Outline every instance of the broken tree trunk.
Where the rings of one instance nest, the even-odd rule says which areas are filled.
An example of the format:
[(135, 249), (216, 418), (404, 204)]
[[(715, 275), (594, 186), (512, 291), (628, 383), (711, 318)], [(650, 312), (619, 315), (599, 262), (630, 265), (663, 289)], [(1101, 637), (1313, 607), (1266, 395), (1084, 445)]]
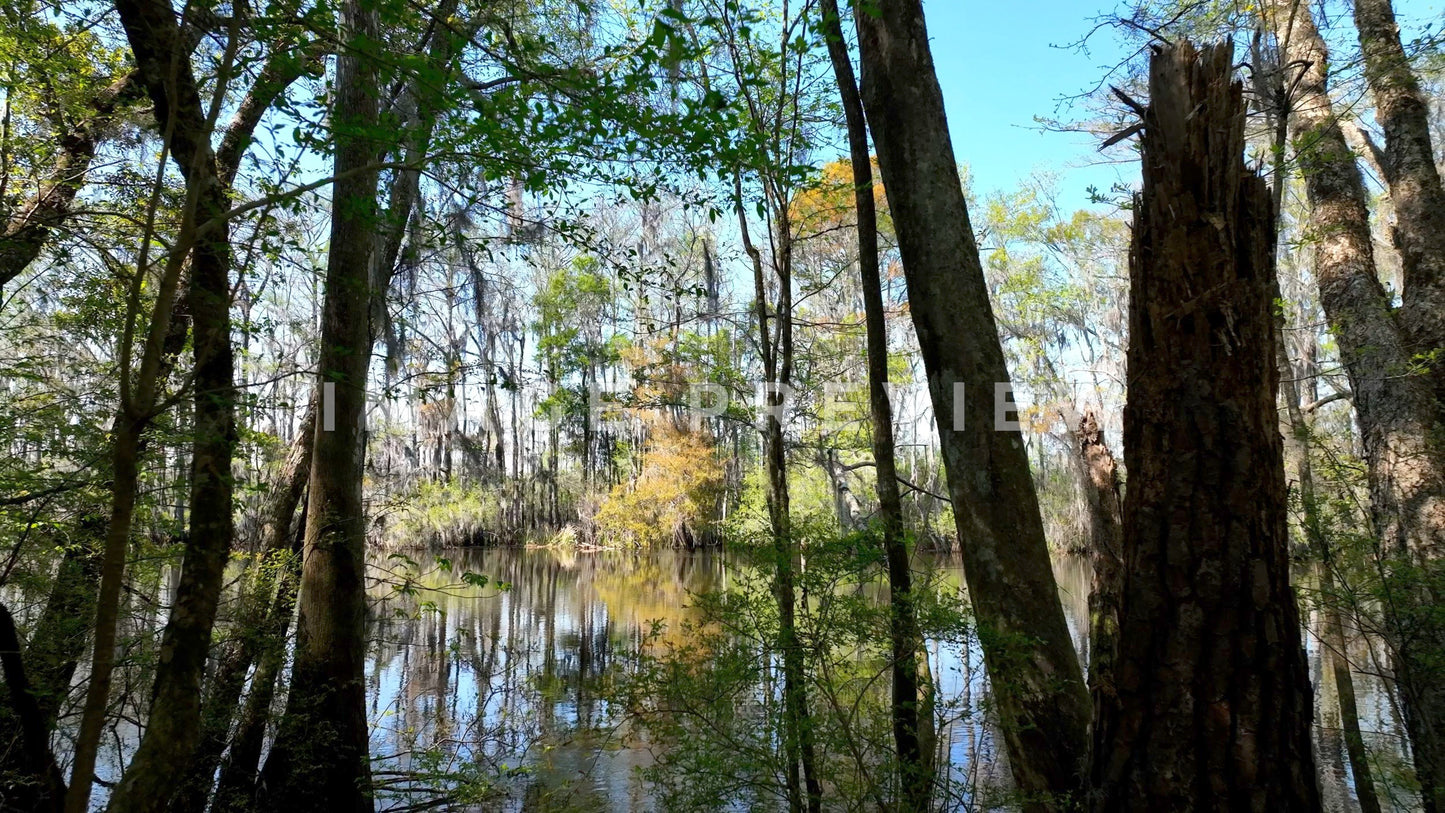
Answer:
[(1089, 687), (1092, 695), (1113, 692), (1112, 660), (1117, 642), (1119, 593), (1121, 588), (1122, 560), (1122, 512), (1121, 493), (1116, 460), (1106, 444), (1102, 428), (1094, 412), (1088, 411), (1080, 420), (1076, 437), (1080, 465), (1083, 471), (1085, 496), (1090, 516), (1089, 554), (1093, 570), (1088, 603), (1089, 619)]
[(1273, 200), (1266, 183), (1244, 166), (1244, 108), (1241, 85), (1232, 79), (1232, 48), (1224, 44), (1198, 52), (1188, 43), (1157, 50), (1150, 65), (1150, 101), (1143, 128), (1143, 191), (1137, 199), (1130, 262), (1130, 337), (1124, 447), (1130, 483), (1123, 505), (1123, 577), (1112, 696), (1097, 696), (1091, 771), (1093, 810), (1317, 810), (1320, 804), (1311, 749), (1312, 700), (1297, 608), (1289, 582), (1286, 485), (1275, 398), (1279, 378), (1275, 353)]

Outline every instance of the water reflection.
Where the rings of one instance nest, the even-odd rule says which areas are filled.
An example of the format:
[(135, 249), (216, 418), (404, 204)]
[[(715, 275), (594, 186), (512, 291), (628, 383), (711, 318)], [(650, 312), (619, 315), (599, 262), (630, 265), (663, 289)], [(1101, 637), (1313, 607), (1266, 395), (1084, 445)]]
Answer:
[[(668, 625), (662, 640), (684, 635), (682, 622), (697, 619), (691, 596), (741, 584), (751, 566), (720, 551), (593, 552), (539, 549), (470, 549), (444, 552), (449, 568), (422, 556), (415, 566), (386, 558), (373, 562), (373, 643), (366, 676), (380, 809), (400, 809), (440, 800), (445, 810), (650, 810), (653, 800), (636, 771), (654, 762), (646, 743), (626, 725), (627, 713), (608, 702), (607, 680), (643, 646), (653, 621)], [(954, 787), (969, 789), (962, 800), (981, 807), (1009, 786), (1007, 767), (985, 715), (988, 685), (981, 654), (970, 637), (959, 641), (927, 641), (929, 666), (940, 693), (937, 754)], [(1398, 705), (1379, 676), (1388, 672), (1388, 657), (1378, 639), (1349, 630), (1349, 650), (1362, 726), (1385, 810), (1414, 810)], [(1317, 694), (1316, 747), (1326, 811), (1359, 810), (1341, 733), (1334, 685), (1323, 668), (1318, 617), (1308, 612), (1305, 639)], [(153, 571), (126, 594), (122, 640), (153, 640), (164, 625), (175, 584), (174, 569)], [(1054, 563), (1061, 602), (1080, 658), (1088, 659), (1087, 604), (1090, 570), (1083, 559), (1064, 557)], [(115, 781), (134, 752), (145, 709), (129, 705), (106, 739), (97, 771), (103, 781)], [(951, 591), (962, 591), (962, 569), (955, 559), (918, 556), (913, 565)], [(31, 627), (45, 594), (9, 586), (4, 596), (23, 629)], [(116, 680), (131, 698), (143, 698), (144, 659), (126, 659)], [(64, 715), (56, 752), (66, 762), (77, 714)], [(1295, 574), (1307, 606), (1313, 603), (1309, 573)], [(882, 583), (860, 588), (879, 602), (887, 595)], [(489, 584), (468, 582), (465, 573), (486, 574)], [(102, 786), (92, 803), (102, 807), (107, 794)], [(446, 799), (437, 800), (438, 787), (453, 790)]]
[[(690, 595), (725, 588), (745, 564), (720, 552), (579, 553), (541, 549), (470, 549), (445, 553), (449, 567), (427, 564), (382, 578), (372, 591), (378, 607), (373, 658), (368, 671), (374, 754), (382, 758), (379, 773), (399, 806), (438, 782), (437, 774), (479, 766), (479, 774), (505, 777), (491, 798), (472, 800), (477, 807), (540, 810), (631, 810), (648, 807), (649, 797), (635, 770), (652, 762), (648, 749), (626, 729), (625, 717), (596, 691), (614, 661), (638, 650), (653, 623), (663, 622), (669, 635), (680, 635), (681, 621), (694, 619)], [(929, 665), (941, 696), (938, 753), (955, 786), (1002, 792), (1008, 787), (1007, 767), (983, 718), (987, 685), (981, 654), (975, 646), (928, 640)], [(1081, 560), (1063, 559), (1056, 566), (1062, 600), (1080, 656), (1086, 654), (1088, 566)], [(951, 590), (962, 590), (962, 571), (954, 559), (922, 558), (915, 564)], [(463, 584), (461, 572), (479, 573), (511, 585), (509, 590)], [(396, 774), (409, 771), (431, 772), (432, 777), (404, 784)]]
[[(642, 646), (652, 622), (663, 622), (677, 636), (684, 620), (695, 619), (690, 595), (727, 587), (745, 565), (719, 552), (581, 553), (540, 549), (468, 549), (448, 552), (449, 568), (426, 562), (413, 569), (377, 563), (375, 642), (368, 671), (372, 740), (384, 806), (404, 807), (435, 795), (435, 787), (449, 783), (461, 793), (450, 800), (451, 809), (508, 810), (638, 810), (653, 806), (637, 770), (653, 761), (645, 743), (627, 728), (625, 710), (613, 708), (600, 690), (611, 669)], [(978, 648), (928, 641), (929, 663), (947, 714), (938, 730), (938, 753), (955, 785), (972, 789), (966, 799), (982, 805), (1008, 787), (1008, 770), (984, 715), (987, 681)], [(1316, 733), (1322, 778), (1330, 810), (1357, 810), (1332, 696), (1324, 696)], [(1397, 718), (1380, 681), (1370, 674), (1356, 674), (1362, 721), (1383, 773), (1400, 762)], [(1080, 657), (1087, 659), (1088, 563), (1074, 557), (1055, 561), (1060, 597)], [(954, 559), (919, 558), (915, 568), (932, 572), (949, 589), (962, 589), (962, 570)], [(1373, 662), (1362, 638), (1351, 658), (1359, 665)], [(484, 574), (494, 582), (481, 586), (464, 582), (462, 572)], [(1318, 640), (1306, 638), (1320, 687)], [(1396, 809), (1408, 809), (1409, 798), (1396, 798)]]
[[(386, 573), (372, 589), (377, 606), (373, 654), (368, 670), (373, 755), (381, 757), (379, 776), (391, 783), (399, 772), (452, 773), (504, 778), (493, 797), (474, 801), (479, 806), (555, 810), (635, 809), (646, 806), (644, 790), (634, 778), (636, 768), (648, 764), (647, 751), (633, 743), (615, 711), (596, 690), (617, 657), (637, 650), (653, 621), (675, 626), (690, 615), (688, 594), (723, 588), (728, 575), (721, 554), (714, 552), (591, 553), (545, 550), (473, 549), (445, 553), (450, 565), (424, 564), (419, 572), (378, 563), (377, 573)], [(424, 779), (391, 787), (397, 804), (426, 792)], [(492, 582), (482, 587), (463, 582), (462, 573), (485, 574)]]

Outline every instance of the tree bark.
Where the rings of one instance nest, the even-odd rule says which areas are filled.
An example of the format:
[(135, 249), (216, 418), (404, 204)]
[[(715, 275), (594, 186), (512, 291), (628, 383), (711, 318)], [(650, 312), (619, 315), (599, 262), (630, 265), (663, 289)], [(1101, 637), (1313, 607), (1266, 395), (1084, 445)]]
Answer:
[(1445, 596), (1442, 562), (1445, 558), (1445, 449), (1435, 386), (1416, 367), (1411, 334), (1401, 320), (1412, 311), (1397, 314), (1377, 276), (1370, 231), (1366, 189), (1333, 110), (1326, 83), (1327, 50), (1306, 5), (1295, 0), (1275, 0), (1268, 8), (1284, 62), (1305, 66), (1295, 91), (1289, 124), (1311, 208), (1309, 231), (1314, 244), (1321, 303), (1345, 366), (1360, 427), (1370, 489), (1372, 522), (1388, 564), (1386, 626), (1395, 657), (1395, 670), (1417, 775), (1424, 789), (1422, 804), (1431, 813), (1445, 809), (1445, 680), (1441, 666), (1445, 645), (1445, 618), (1435, 609)]
[(1395, 214), (1394, 241), (1401, 257), (1403, 282), (1401, 322), (1416, 354), (1427, 357), (1437, 400), (1445, 405), (1445, 189), (1436, 164), (1429, 123), (1429, 108), (1401, 42), (1400, 33), (1390, 0), (1355, 0), (1354, 13), (1368, 84), (1375, 101), (1375, 118), (1383, 131), (1385, 143), (1381, 166)]
[(204, 697), (201, 718), (201, 739), (190, 766), (177, 782), (180, 789), (169, 807), (178, 812), (204, 810), (248, 674), (258, 657), (269, 646), (282, 646), (282, 642), (269, 640), (273, 635), (284, 638), (286, 629), (274, 630), (268, 620), (276, 603), (285, 598), (274, 594), (278, 583), (288, 577), (293, 521), (310, 473), (317, 407), (313, 399), (302, 420), (301, 425), (271, 491), (269, 516), (260, 561), (254, 565), (255, 572), (242, 597), (242, 608), (230, 637), (223, 649)]
[(1123, 529), (1122, 500), (1116, 460), (1107, 445), (1097, 417), (1091, 410), (1081, 417), (1077, 433), (1078, 453), (1085, 479), (1083, 484), (1090, 515), (1090, 556), (1092, 567), (1091, 587), (1088, 600), (1089, 624), (1089, 689), (1097, 704), (1114, 696), (1113, 662), (1118, 641), (1119, 607), (1123, 568)]
[(231, 298), (229, 224), (224, 218), (230, 202), (210, 142), (213, 128), (205, 113), (184, 39), (169, 4), (150, 0), (120, 0), (116, 5), (141, 76), (191, 197), (197, 204), (187, 303), (191, 319), (194, 360), (192, 421), (194, 434), (190, 475), (190, 523), (180, 581), (162, 640), (146, 730), (136, 754), (107, 807), (112, 811), (163, 811), (176, 789), (170, 772), (190, 759), (199, 741), (201, 685), (222, 586), (223, 572), (234, 535), (231, 464), (236, 440), (230, 312)]
[(375, 14), (360, 0), (347, 0), (342, 9), (342, 39), (348, 46), (338, 51), (335, 105), (335, 183), (317, 388), (334, 385), (334, 429), (319, 421), (315, 437), (293, 674), (287, 706), (263, 772), (263, 790), (270, 810), (354, 810), (372, 810), (364, 673), (366, 645), (365, 558), (366, 533), (363, 502), (365, 390), (370, 355), (370, 265), (377, 209), (377, 172), (371, 168), (377, 155), (378, 91), (373, 59), (365, 52), (377, 38)]
[[(1018, 430), (995, 431), (994, 384), (1009, 381), (951, 145), (941, 92), (934, 69), (920, 0), (888, 0), (858, 14), (863, 97), (902, 254), (910, 304), (940, 435), (970, 595), (978, 623), (1011, 770), (1031, 809), (1046, 809), (1068, 804), (1066, 797), (1079, 788), (1089, 720), (1089, 699), (1058, 597), (1025, 448)], [(956, 386), (966, 385), (966, 395), (955, 405)]]
[(0, 288), (19, 275), (38, 257), (54, 231), (69, 219), (76, 195), (83, 186), (103, 133), (114, 119), (117, 112), (141, 98), (142, 89), (135, 71), (126, 71), (92, 99), (89, 113), (59, 138), (59, 148), (54, 167), (33, 199), (0, 230)]
[(1199, 53), (1187, 43), (1157, 50), (1150, 65), (1150, 97), (1142, 135), (1143, 191), (1136, 201), (1130, 264), (1130, 334), (1124, 448), (1130, 484), (1124, 499), (1124, 569), (1112, 697), (1100, 696), (1095, 718), (1091, 774), (1093, 810), (1319, 810), (1320, 801), (1311, 748), (1312, 701), (1296, 603), (1289, 584), (1286, 487), (1275, 399), (1278, 377), (1274, 307), (1275, 222), (1271, 192), (1243, 163), (1244, 109), (1241, 84), (1232, 81), (1232, 47), (1216, 46)]
[(822, 0), (820, 6), (823, 28), (846, 119), (855, 192), (860, 277), (865, 315), (869, 395), (872, 424), (872, 444), (877, 479), (878, 519), (889, 575), (892, 727), (899, 764), (900, 811), (928, 811), (932, 782), (931, 770), (920, 746), (919, 705), (920, 681), (918, 659), (922, 643), (913, 601), (910, 563), (904, 531), (894, 443), (892, 410), (888, 395), (888, 341), (877, 246), (877, 217), (866, 119), (842, 29), (836, 0)]

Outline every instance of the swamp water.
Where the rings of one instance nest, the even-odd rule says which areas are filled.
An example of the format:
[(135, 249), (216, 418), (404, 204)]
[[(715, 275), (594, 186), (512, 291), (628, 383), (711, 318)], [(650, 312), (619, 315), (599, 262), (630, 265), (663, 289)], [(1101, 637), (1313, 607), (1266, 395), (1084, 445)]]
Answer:
[[(614, 706), (599, 689), (643, 647), (663, 643), (696, 617), (695, 595), (739, 586), (750, 565), (722, 551), (578, 552), (543, 549), (468, 549), (442, 552), (451, 569), (422, 559), (403, 588), (390, 576), (372, 589), (379, 608), (368, 675), (368, 710), (373, 724), (372, 751), (380, 780), (388, 781), (394, 771), (458, 771), (469, 763), (481, 766), (480, 775), (498, 779), (497, 796), (456, 807), (480, 810), (634, 810), (655, 808), (654, 793), (638, 771), (654, 763), (654, 747), (629, 728), (626, 710)], [(1007, 770), (987, 715), (987, 680), (976, 638), (928, 642), (929, 665), (939, 692), (936, 758), (946, 772), (955, 807), (989, 807), (987, 799), (1009, 785)], [(1394, 714), (1377, 678), (1356, 675), (1363, 726), (1379, 759), (1377, 778), (1400, 759)], [(1315, 726), (1328, 810), (1356, 810), (1336, 717), (1327, 712)], [(1061, 557), (1054, 563), (1061, 599), (1077, 649), (1086, 657), (1088, 564), (1080, 558)], [(916, 556), (915, 571), (929, 571), (945, 590), (960, 590), (963, 578), (957, 558)], [(400, 792), (408, 783), (399, 782), (382, 800), (399, 809), (427, 795)], [(510, 584), (506, 590), (461, 584), (463, 571)], [(1321, 659), (1318, 639), (1306, 635), (1316, 686), (1320, 685)], [(739, 798), (738, 809), (772, 806), (766, 798)], [(1350, 655), (1358, 663), (1371, 658), (1362, 646)], [(1399, 792), (1396, 808), (1409, 809), (1408, 797)], [(655, 623), (665, 625), (657, 639), (648, 638)], [(1323, 705), (1334, 709), (1332, 693)]]
[[(621, 811), (658, 809), (658, 792), (642, 773), (657, 761), (660, 746), (635, 729), (610, 688), (646, 649), (686, 642), (687, 624), (698, 621), (697, 595), (762, 583), (757, 569), (735, 554), (719, 551), (579, 552), (553, 549), (473, 548), (375, 560), (371, 569), (371, 652), (365, 673), (378, 810)], [(976, 638), (969, 634), (927, 642), (929, 668), (939, 692), (935, 755), (947, 796), (945, 809), (988, 809), (1009, 787), (1008, 772), (988, 716), (988, 684)], [(1401, 781), (1402, 748), (1396, 708), (1369, 666), (1382, 658), (1357, 637), (1350, 645), (1360, 711), (1385, 809), (1410, 811), (1415, 803)], [(1306, 631), (1317, 703), (1316, 750), (1327, 811), (1356, 811), (1331, 682), (1322, 684), (1321, 643)], [(1088, 565), (1082, 558), (1062, 557), (1054, 562), (1061, 600), (1077, 649), (1086, 658)], [(103, 782), (114, 781), (138, 744), (140, 709), (128, 708), (120, 721), (108, 730), (96, 771)], [(159, 635), (176, 581), (169, 567), (143, 602), (138, 592), (128, 598), (151, 609), (130, 613), (127, 636)], [(958, 559), (920, 554), (914, 560), (915, 573), (928, 573), (943, 593), (960, 593), (963, 577)], [(738, 794), (734, 809), (787, 809), (765, 791)], [(75, 715), (63, 720), (57, 754), (65, 767)], [(882, 583), (867, 585), (867, 600), (881, 604), (887, 593)], [(867, 798), (836, 805), (839, 810), (874, 806)], [(102, 810), (108, 793), (98, 785), (91, 806)], [(23, 600), (15, 603), (23, 620), (37, 604)], [(885, 713), (878, 747), (887, 747)], [(486, 585), (464, 574), (486, 575)]]

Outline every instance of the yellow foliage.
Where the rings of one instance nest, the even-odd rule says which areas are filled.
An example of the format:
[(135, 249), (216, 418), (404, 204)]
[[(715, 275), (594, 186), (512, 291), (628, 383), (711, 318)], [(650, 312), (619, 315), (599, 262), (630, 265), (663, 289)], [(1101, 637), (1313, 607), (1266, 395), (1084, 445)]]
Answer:
[(641, 474), (634, 483), (615, 486), (595, 517), (598, 538), (606, 544), (638, 547), (656, 545), (691, 546), (701, 543), (714, 522), (724, 477), (723, 468), (715, 456), (711, 439), (701, 432), (684, 431), (664, 423), (654, 428), (644, 454)]
[[(820, 178), (815, 185), (797, 194), (792, 201), (790, 215), (793, 221), (804, 231), (819, 231), (854, 221), (855, 189), (851, 160), (841, 159), (824, 165)], [(888, 207), (875, 156), (872, 161), (874, 203), (880, 217), (886, 219)]]

